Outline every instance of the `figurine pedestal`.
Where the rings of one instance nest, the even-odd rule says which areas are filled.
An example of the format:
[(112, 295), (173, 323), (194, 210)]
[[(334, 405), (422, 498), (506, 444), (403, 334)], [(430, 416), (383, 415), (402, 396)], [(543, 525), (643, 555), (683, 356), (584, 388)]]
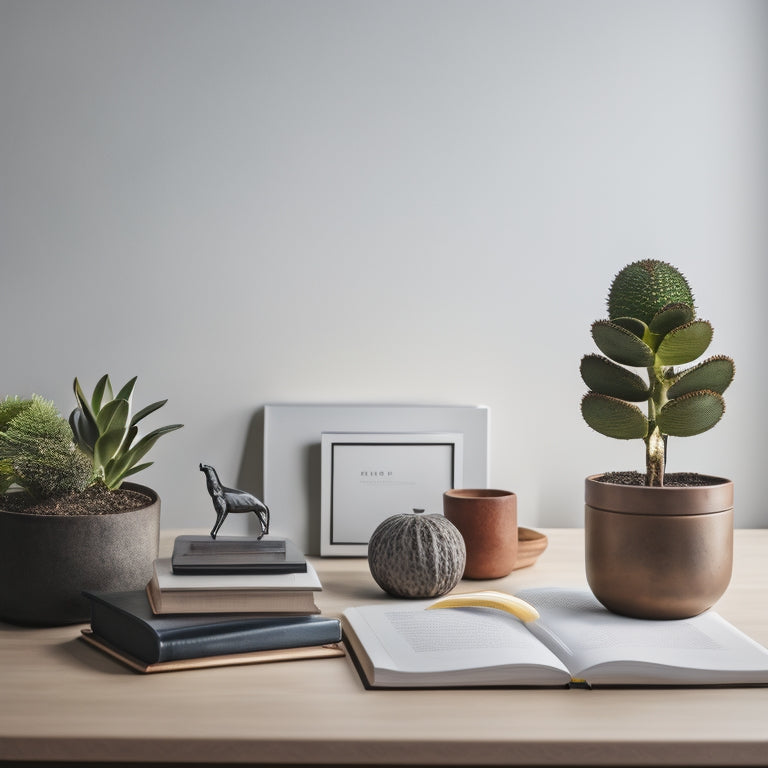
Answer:
[(174, 573), (187, 574), (219, 574), (244, 573), (257, 574), (298, 573), (307, 571), (305, 555), (289, 540), (284, 538), (265, 536), (261, 538), (241, 537), (219, 537), (214, 539), (209, 536), (181, 535), (175, 538), (172, 559), (172, 566)]

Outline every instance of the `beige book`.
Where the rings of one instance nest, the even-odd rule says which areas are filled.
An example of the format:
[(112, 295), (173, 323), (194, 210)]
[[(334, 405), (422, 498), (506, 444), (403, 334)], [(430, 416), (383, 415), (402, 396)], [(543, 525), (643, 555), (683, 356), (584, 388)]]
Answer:
[(81, 639), (134, 670), (143, 673), (151, 673), (226, 666), (336, 657), (345, 655), (343, 647), (340, 643), (295, 648), (267, 650), (149, 663), (138, 659), (113, 646), (96, 635), (90, 630), (85, 629), (81, 631)]
[(306, 573), (263, 575), (244, 574), (208, 575), (179, 575), (172, 572), (169, 558), (159, 558), (155, 563), (153, 576), (145, 589), (154, 614), (182, 613), (212, 613), (314, 614), (319, 613), (314, 597), (322, 588), (314, 568), (308, 563)]

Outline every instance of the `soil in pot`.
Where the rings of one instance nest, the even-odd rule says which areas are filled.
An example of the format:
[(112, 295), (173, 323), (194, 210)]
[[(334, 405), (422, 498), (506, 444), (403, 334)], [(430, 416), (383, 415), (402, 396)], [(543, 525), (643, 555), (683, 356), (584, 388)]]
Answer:
[[(680, 472), (676, 473), (666, 473), (664, 480), (664, 488), (676, 487), (707, 486), (719, 484), (724, 481), (720, 478), (715, 478), (711, 476), (688, 472)], [(620, 471), (616, 472), (608, 472), (601, 475), (594, 476), (594, 481), (622, 485), (641, 486), (645, 487), (645, 475), (635, 471)]]
[(24, 493), (11, 493), (0, 496), (0, 508), (9, 511), (37, 515), (96, 515), (109, 514), (143, 507), (152, 503), (155, 495), (124, 487), (112, 492), (104, 486), (94, 485), (81, 492), (36, 501)]

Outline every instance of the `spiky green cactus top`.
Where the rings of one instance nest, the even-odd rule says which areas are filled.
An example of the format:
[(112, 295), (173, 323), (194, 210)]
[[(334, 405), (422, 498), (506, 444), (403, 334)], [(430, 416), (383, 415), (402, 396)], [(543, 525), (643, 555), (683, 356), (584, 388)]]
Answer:
[[(675, 371), (674, 366), (693, 362), (709, 347), (713, 333), (711, 323), (696, 318), (691, 290), (685, 277), (673, 266), (657, 260), (645, 260), (629, 264), (617, 274), (611, 286), (608, 299), (609, 319), (596, 321), (592, 326), (592, 337), (603, 355), (585, 355), (581, 362), (581, 376), (590, 389), (582, 401), (582, 414), (588, 425), (602, 434), (619, 439), (643, 438), (646, 446), (646, 484), (663, 485), (666, 436), (690, 436), (706, 431), (717, 423), (726, 409), (722, 394), (734, 378), (734, 365), (732, 359), (718, 354), (688, 369)], [(648, 381), (628, 369), (623, 366), (647, 369)], [(647, 416), (633, 403), (647, 401)]]
[(610, 319), (626, 317), (637, 318), (648, 325), (659, 310), (670, 304), (685, 304), (693, 308), (694, 300), (687, 280), (676, 268), (662, 261), (652, 260), (643, 260), (632, 263), (620, 271), (613, 280), (608, 297), (608, 310)]

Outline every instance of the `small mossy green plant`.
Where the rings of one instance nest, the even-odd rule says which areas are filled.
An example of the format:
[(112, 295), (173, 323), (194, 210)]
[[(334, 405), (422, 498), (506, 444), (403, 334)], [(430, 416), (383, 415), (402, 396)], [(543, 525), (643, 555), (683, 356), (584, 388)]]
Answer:
[(74, 443), (72, 432), (66, 420), (58, 412), (54, 404), (37, 394), (27, 399), (8, 397), (0, 402), (0, 494), (15, 486), (24, 491), (33, 501), (82, 491), (92, 482), (92, 462)]
[(74, 381), (74, 391), (78, 405), (70, 415), (69, 423), (78, 445), (92, 460), (94, 481), (102, 483), (112, 490), (119, 488), (125, 478), (151, 466), (152, 462), (139, 463), (162, 435), (181, 428), (181, 423), (158, 428), (138, 439), (138, 423), (147, 416), (162, 407), (168, 400), (163, 400), (152, 403), (132, 415), (132, 399), (137, 377), (132, 378), (114, 395), (109, 376), (105, 374), (97, 383), (90, 398), (86, 397), (76, 377)]
[[(601, 434), (618, 439), (642, 439), (646, 447), (646, 486), (664, 485), (667, 438), (691, 436), (707, 431), (716, 425), (725, 411), (723, 393), (734, 378), (734, 361), (725, 355), (716, 355), (685, 369), (675, 368), (694, 362), (706, 351), (712, 341), (713, 327), (708, 321), (697, 318), (692, 292), (686, 279), (673, 265), (657, 260), (642, 260), (627, 265), (614, 278), (608, 295), (608, 318), (594, 322), (591, 329), (593, 339), (603, 355), (589, 354), (582, 358), (580, 368), (582, 378), (590, 390), (582, 399), (581, 412), (587, 424)], [(647, 374), (647, 380), (630, 368), (644, 368)], [(647, 415), (634, 403), (647, 402)]]

